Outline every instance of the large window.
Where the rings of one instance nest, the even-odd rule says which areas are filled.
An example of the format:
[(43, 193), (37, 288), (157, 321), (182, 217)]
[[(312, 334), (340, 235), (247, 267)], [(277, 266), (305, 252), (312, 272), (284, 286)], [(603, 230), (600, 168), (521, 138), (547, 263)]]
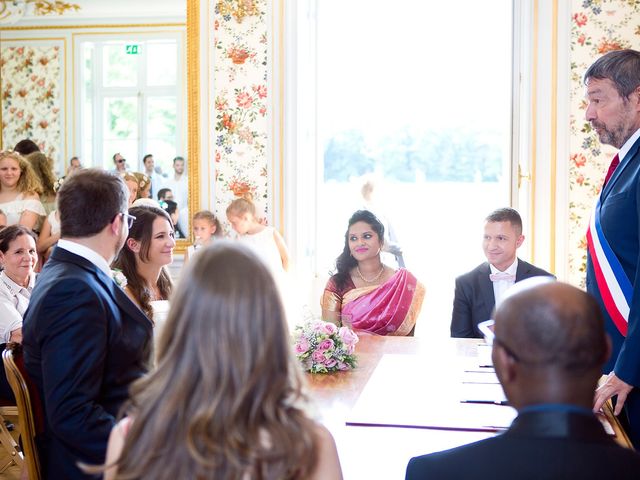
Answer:
[[(297, 237), (307, 239), (300, 262), (305, 273), (312, 271), (316, 279), (309, 301), (314, 310), (335, 259), (342, 249), (348, 217), (356, 210), (367, 206), (393, 226), (407, 266), (427, 287), (423, 319), (416, 329), (418, 334), (433, 326), (441, 332), (448, 330), (453, 296), (454, 278), (484, 261), (481, 246), (483, 218), (494, 208), (511, 205), (513, 35), (512, 2), (465, 0), (454, 2), (427, 2), (419, 0), (309, 0), (298, 5), (296, 62), (298, 133), (297, 157), (308, 160), (308, 172), (316, 171), (315, 184), (303, 190), (299, 200), (306, 210), (298, 214)], [(367, 181), (374, 185), (374, 199), (364, 200), (361, 189)], [(312, 236), (303, 231), (312, 217)], [(316, 192), (313, 206), (307, 198), (310, 191)], [(313, 137), (315, 142), (301, 141)]]
[(157, 165), (165, 172), (171, 171), (171, 162), (174, 157), (185, 153), (182, 124), (184, 115), (182, 96), (183, 69), (181, 65), (182, 39), (180, 33), (170, 34), (120, 37), (116, 40), (108, 38), (86, 38), (79, 42), (81, 99), (77, 143), (81, 157), (85, 164), (113, 169), (112, 156), (118, 152), (126, 158), (129, 169), (142, 170), (142, 157), (148, 153), (153, 154)]

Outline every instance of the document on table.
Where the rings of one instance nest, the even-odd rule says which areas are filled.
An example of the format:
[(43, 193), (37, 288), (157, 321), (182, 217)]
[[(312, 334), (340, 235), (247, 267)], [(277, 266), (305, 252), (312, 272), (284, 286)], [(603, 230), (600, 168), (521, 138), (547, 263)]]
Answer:
[[(469, 359), (458, 359), (444, 360), (434, 363), (433, 358), (414, 355), (388, 354), (382, 357), (352, 410), (347, 417), (347, 425), (376, 425), (464, 430), (495, 431), (507, 429), (517, 414), (514, 408), (504, 405), (506, 398), (491, 368), (472, 373), (468, 372)], [(485, 382), (467, 382), (471, 375), (479, 375)]]

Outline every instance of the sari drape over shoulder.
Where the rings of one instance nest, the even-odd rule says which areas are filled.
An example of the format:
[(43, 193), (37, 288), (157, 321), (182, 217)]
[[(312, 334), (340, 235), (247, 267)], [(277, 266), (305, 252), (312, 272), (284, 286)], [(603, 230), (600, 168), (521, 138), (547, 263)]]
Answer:
[(325, 290), (322, 301), (323, 310), (336, 312), (350, 320), (354, 329), (364, 330), (381, 335), (392, 335), (403, 336), (409, 334), (413, 330), (422, 305), (425, 293), (424, 287), (407, 269), (400, 269), (387, 281), (380, 285), (356, 288), (351, 279), (340, 292), (331, 278)]

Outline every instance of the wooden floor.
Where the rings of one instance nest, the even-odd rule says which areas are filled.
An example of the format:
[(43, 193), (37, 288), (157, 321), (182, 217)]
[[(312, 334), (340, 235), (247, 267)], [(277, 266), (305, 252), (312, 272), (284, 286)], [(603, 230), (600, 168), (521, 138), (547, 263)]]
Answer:
[[(0, 473), (0, 479), (5, 480), (19, 480), (21, 476), (20, 468), (14, 464), (5, 470), (4, 472)], [(6, 450), (0, 445), (0, 468), (5, 465), (9, 462), (10, 456)], [(7, 417), (7, 419), (13, 422), (17, 426), (18, 421), (17, 417)], [(18, 435), (17, 428), (11, 432), (17, 442)]]

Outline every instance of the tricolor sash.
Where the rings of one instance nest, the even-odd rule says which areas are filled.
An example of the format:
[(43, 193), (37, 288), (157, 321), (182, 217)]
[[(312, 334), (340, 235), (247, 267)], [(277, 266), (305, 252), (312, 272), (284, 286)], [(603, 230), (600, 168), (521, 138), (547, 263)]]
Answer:
[(587, 243), (592, 262), (599, 291), (606, 310), (621, 335), (625, 337), (627, 333), (629, 313), (633, 290), (632, 286), (618, 259), (604, 236), (600, 223), (600, 217), (601, 203), (599, 197), (592, 215), (587, 233)]

